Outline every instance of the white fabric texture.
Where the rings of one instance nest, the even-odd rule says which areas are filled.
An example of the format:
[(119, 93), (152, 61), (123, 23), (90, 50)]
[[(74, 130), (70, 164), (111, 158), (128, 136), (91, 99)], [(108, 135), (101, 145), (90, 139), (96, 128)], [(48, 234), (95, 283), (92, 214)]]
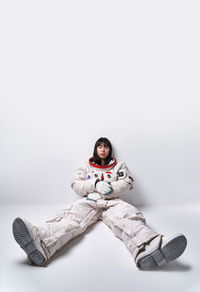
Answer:
[[(83, 198), (78, 200), (57, 213), (56, 216), (37, 227), (42, 246), (48, 259), (58, 250), (69, 241), (85, 231), (87, 227), (99, 220), (101, 220), (113, 231), (114, 235), (121, 239), (131, 253), (136, 264), (137, 263), (140, 252), (147, 254), (159, 247), (161, 235), (151, 229), (146, 223), (144, 216), (137, 208), (118, 198), (124, 195), (129, 190), (133, 189), (133, 178), (126, 164), (122, 162), (111, 161), (107, 167), (102, 168), (91, 163), (87, 162), (75, 170), (75, 175), (71, 182), (71, 186), (74, 191)], [(113, 190), (109, 195), (103, 194), (102, 190), (104, 185), (108, 185)], [(103, 187), (98, 187), (98, 185)]]
[(87, 196), (88, 199), (96, 201), (99, 199), (103, 198), (102, 197), (100, 193), (95, 192), (93, 193), (89, 193)]
[(106, 182), (104, 181), (99, 181), (98, 183), (97, 181), (96, 188), (97, 192), (101, 193), (101, 194), (105, 195), (111, 192), (112, 190), (111, 186)]
[[(90, 193), (96, 191), (95, 182), (96, 184), (98, 180), (102, 180), (102, 173), (104, 177), (103, 181), (109, 183), (113, 191), (109, 196), (109, 199), (115, 198), (124, 195), (129, 190), (133, 189), (133, 179), (128, 168), (125, 163), (121, 162), (116, 163), (113, 167), (101, 168), (97, 168), (91, 165), (86, 161), (84, 164), (75, 170), (75, 174), (73, 179), (71, 182), (71, 186), (76, 193), (82, 197), (86, 196)], [(108, 200), (108, 197), (104, 197), (107, 198)]]

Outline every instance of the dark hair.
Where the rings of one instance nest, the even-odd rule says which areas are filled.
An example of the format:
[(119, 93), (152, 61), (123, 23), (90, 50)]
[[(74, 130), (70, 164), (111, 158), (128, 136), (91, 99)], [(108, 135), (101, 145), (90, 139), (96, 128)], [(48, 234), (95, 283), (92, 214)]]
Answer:
[(98, 139), (95, 144), (93, 153), (92, 162), (97, 163), (95, 164), (101, 165), (101, 159), (98, 155), (97, 152), (97, 148), (103, 141), (104, 145), (104, 146), (108, 146), (109, 148), (109, 154), (107, 158), (105, 160), (105, 165), (109, 164), (109, 162), (113, 159), (112, 156), (112, 146), (110, 141), (106, 137), (102, 137)]

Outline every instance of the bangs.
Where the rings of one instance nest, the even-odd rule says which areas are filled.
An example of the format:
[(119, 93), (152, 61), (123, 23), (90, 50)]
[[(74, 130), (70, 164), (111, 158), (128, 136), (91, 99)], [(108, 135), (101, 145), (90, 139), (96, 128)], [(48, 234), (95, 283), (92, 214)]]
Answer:
[(106, 146), (110, 147), (110, 143), (105, 139), (103, 138), (99, 140), (98, 140), (96, 144), (96, 147), (100, 146), (103, 142), (105, 147)]

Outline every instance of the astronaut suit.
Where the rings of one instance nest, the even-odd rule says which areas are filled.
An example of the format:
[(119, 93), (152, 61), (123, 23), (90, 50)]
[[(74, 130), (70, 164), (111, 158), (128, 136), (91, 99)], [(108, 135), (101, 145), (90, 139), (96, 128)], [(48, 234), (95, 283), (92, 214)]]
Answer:
[[(133, 179), (129, 170), (125, 163), (121, 162), (117, 162), (114, 157), (107, 166), (102, 166), (92, 163), (91, 159), (75, 170), (75, 174), (71, 182), (71, 186), (75, 192), (83, 198), (68, 206), (64, 209), (58, 212), (55, 217), (38, 226), (33, 227), (39, 236), (35, 238), (35, 243), (38, 239), (38, 245), (46, 261), (52, 257), (55, 252), (60, 249), (68, 242), (85, 231), (87, 227), (99, 220), (101, 220), (113, 231), (114, 235), (121, 239), (125, 244), (127, 248), (131, 253), (137, 266), (138, 260), (158, 249), (162, 235), (157, 233), (147, 226), (144, 216), (138, 209), (119, 198), (124, 195), (127, 191), (133, 189)], [(102, 181), (107, 182), (110, 187), (106, 189), (103, 183), (102, 193), (98, 191), (97, 184)], [(16, 240), (20, 238), (15, 235)]]

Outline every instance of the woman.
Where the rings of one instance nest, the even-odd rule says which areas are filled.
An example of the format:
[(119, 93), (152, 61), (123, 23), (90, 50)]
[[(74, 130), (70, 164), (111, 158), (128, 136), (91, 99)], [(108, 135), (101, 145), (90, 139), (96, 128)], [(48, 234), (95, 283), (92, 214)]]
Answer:
[(128, 168), (124, 162), (118, 162), (112, 156), (112, 145), (108, 139), (101, 137), (96, 142), (94, 148), (93, 156), (75, 171), (75, 176), (71, 182), (71, 186), (75, 192), (83, 198), (68, 206), (64, 209), (57, 213), (55, 217), (39, 226), (34, 226), (29, 222), (18, 217), (13, 221), (13, 232), (15, 240), (27, 254), (30, 261), (37, 265), (42, 265), (48, 261), (54, 253), (69, 241), (82, 233), (92, 224), (101, 219), (106, 225), (110, 227), (114, 234), (122, 240), (132, 255), (134, 261), (139, 269), (144, 270), (151, 269), (164, 264), (179, 257), (184, 252), (187, 242), (186, 238), (182, 233), (167, 237), (152, 230), (146, 223), (144, 216), (138, 209), (119, 198), (124, 195), (127, 191), (133, 189), (133, 178)]

